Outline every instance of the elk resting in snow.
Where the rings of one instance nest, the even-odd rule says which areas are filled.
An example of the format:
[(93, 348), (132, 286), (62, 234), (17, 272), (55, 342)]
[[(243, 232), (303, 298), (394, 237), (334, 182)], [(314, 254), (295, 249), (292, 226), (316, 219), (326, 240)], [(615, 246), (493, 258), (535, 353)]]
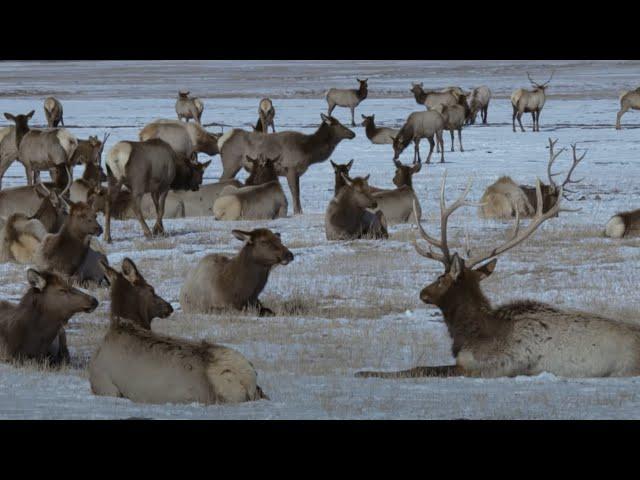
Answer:
[(157, 334), (150, 330), (151, 320), (156, 317), (163, 318), (170, 316), (173, 310), (170, 304), (159, 297), (138, 271), (132, 260), (125, 258), (122, 263), (122, 273), (103, 265), (110, 282), (111, 318), (108, 332), (92, 358), (89, 367), (89, 376), (92, 392), (96, 395), (128, 398), (134, 402), (158, 404), (199, 402), (204, 404), (233, 403), (268, 398), (257, 384), (257, 375), (251, 363), (242, 355), (234, 350), (204, 341), (196, 342)]
[(605, 230), (605, 236), (613, 238), (620, 238), (630, 236), (637, 236), (640, 232), (640, 209), (636, 210), (618, 213), (615, 215), (607, 222)]
[(377, 239), (388, 239), (387, 222), (383, 213), (379, 211), (373, 213), (366, 209), (375, 209), (378, 205), (370, 190), (368, 183), (369, 174), (365, 177), (358, 177), (351, 179), (342, 174), (345, 184), (330, 202), (325, 213), (325, 231), (327, 240), (348, 240), (364, 238)]
[(393, 181), (397, 188), (392, 190), (373, 192), (372, 195), (377, 204), (378, 210), (382, 211), (384, 217), (388, 223), (406, 223), (413, 220), (413, 206), (415, 201), (419, 217), (421, 216), (421, 209), (412, 185), (412, 176), (420, 171), (421, 167), (421, 163), (416, 163), (411, 166), (407, 166), (395, 159), (394, 163), (396, 167), (395, 175)]
[(627, 111), (631, 109), (636, 110), (640, 110), (640, 87), (636, 89), (631, 91), (622, 91), (619, 98), (620, 102), (620, 109), (617, 113), (616, 120), (616, 129), (622, 129), (620, 124), (622, 115), (624, 115)]
[(469, 105), (470, 111), (468, 119), (470, 124), (474, 124), (478, 113), (479, 112), (481, 116), (482, 123), (487, 125), (487, 119), (488, 109), (492, 94), (489, 88), (485, 86), (481, 86), (473, 89), (469, 98)]
[(428, 250), (414, 243), (419, 255), (443, 263), (444, 271), (436, 280), (421, 291), (420, 298), (424, 303), (439, 307), (452, 339), (452, 349), (455, 365), (418, 367), (400, 372), (358, 372), (357, 377), (375, 376), (388, 378), (451, 375), (487, 377), (512, 377), (520, 375), (536, 375), (545, 372), (564, 377), (605, 377), (636, 376), (640, 374), (640, 328), (590, 313), (562, 310), (550, 305), (530, 300), (520, 300), (494, 308), (480, 289), (480, 282), (494, 272), (498, 257), (527, 239), (547, 220), (560, 213), (561, 194), (557, 203), (545, 214), (542, 210), (542, 192), (538, 181), (536, 189), (538, 207), (535, 215), (524, 230), (519, 228), (519, 216), (515, 221), (515, 227), (509, 239), (499, 246), (464, 259), (459, 254), (450, 251), (447, 235), (447, 222), (453, 212), (467, 203), (465, 199), (470, 190), (470, 182), (460, 198), (448, 207), (444, 204), (444, 177), (441, 192), (441, 239), (433, 238), (419, 225), (422, 236), (430, 246)]
[(244, 245), (238, 254), (232, 258), (217, 254), (210, 254), (201, 259), (196, 268), (190, 271), (180, 292), (180, 302), (185, 312), (206, 313), (228, 308), (241, 310), (251, 306), (257, 308), (260, 316), (274, 314), (271, 310), (263, 306), (258, 298), (265, 286), (272, 268), (277, 265), (286, 265), (295, 259), (293, 254), (282, 244), (279, 233), (274, 233), (270, 230), (261, 228), (249, 232), (233, 229), (232, 234), (239, 240), (243, 241)]
[[(531, 217), (537, 209), (537, 203), (536, 188), (524, 185), (518, 185), (509, 177), (503, 176), (486, 189), (480, 201), (479, 216), (483, 218), (492, 218), (505, 219), (514, 217), (518, 215), (523, 218)], [(558, 157), (565, 149), (554, 153), (554, 148), (557, 140), (553, 141), (549, 138), (549, 150), (550, 156), (547, 168), (547, 173), (549, 181), (549, 185), (541, 184), (543, 207), (545, 213), (556, 204), (561, 190), (566, 194), (573, 193), (565, 187), (572, 183), (577, 183), (582, 180), (572, 180), (571, 176), (576, 167), (585, 158), (586, 150), (579, 158), (577, 154), (576, 145), (572, 145), (573, 162), (564, 180), (560, 186), (554, 182), (553, 177), (559, 174), (551, 172), (553, 164)]]
[(45, 115), (47, 122), (49, 128), (57, 128), (59, 123), (64, 127), (63, 114), (63, 109), (62, 105), (60, 101), (53, 97), (47, 97), (44, 102), (44, 109)]
[(445, 121), (443, 116), (438, 112), (434, 110), (430, 110), (425, 112), (414, 112), (410, 114), (399, 132), (393, 140), (394, 160), (398, 159), (400, 155), (413, 140), (414, 144), (414, 163), (420, 163), (419, 143), (422, 138), (427, 138), (430, 144), (430, 148), (426, 163), (430, 163), (430, 161), (435, 144), (434, 135), (439, 146), (441, 154), (441, 163), (444, 163), (444, 148), (442, 132), (445, 127)]
[(339, 192), (346, 184), (345, 178), (350, 178), (349, 173), (354, 161), (352, 158), (347, 164), (337, 164), (330, 160), (332, 166), (334, 171), (335, 180), (334, 193), (334, 198)]
[(49, 360), (53, 365), (69, 361), (69, 353), (67, 348), (64, 327), (75, 313), (94, 311), (99, 304), (95, 298), (73, 287), (64, 279), (54, 273), (29, 269), (26, 274), (30, 287), (18, 304), (0, 301), (0, 359), (7, 361), (32, 359), (38, 361)]
[(259, 102), (258, 115), (258, 120), (254, 129), (255, 131), (259, 132), (268, 133), (268, 128), (270, 125), (274, 134), (275, 132), (274, 120), (275, 116), (275, 109), (273, 106), (272, 101), (268, 98), (264, 98)]
[(357, 79), (359, 83), (359, 89), (344, 89), (330, 88), (326, 94), (326, 100), (328, 104), (328, 111), (327, 115), (331, 116), (334, 109), (337, 106), (349, 108), (351, 112), (352, 122), (352, 126), (356, 127), (354, 116), (355, 109), (363, 100), (367, 98), (368, 92), (367, 79), (363, 80)]
[(363, 119), (362, 126), (364, 126), (367, 138), (374, 144), (393, 144), (393, 138), (398, 134), (399, 130), (387, 127), (376, 127), (375, 122), (375, 115), (367, 116), (361, 115)]
[(201, 117), (204, 109), (204, 105), (200, 99), (193, 97), (189, 97), (190, 92), (180, 91), (175, 105), (175, 109), (179, 120), (185, 119), (186, 123), (192, 118), (197, 124), (201, 124)]
[(533, 87), (532, 91), (520, 88), (514, 91), (511, 96), (511, 101), (513, 109), (512, 124), (514, 133), (516, 129), (515, 123), (516, 117), (522, 132), (525, 131), (521, 121), (522, 113), (531, 113), (533, 124), (533, 131), (539, 131), (539, 117), (545, 103), (546, 97), (546, 90), (555, 72), (552, 72), (550, 78), (546, 82), (539, 84), (533, 81), (528, 72), (527, 75)]

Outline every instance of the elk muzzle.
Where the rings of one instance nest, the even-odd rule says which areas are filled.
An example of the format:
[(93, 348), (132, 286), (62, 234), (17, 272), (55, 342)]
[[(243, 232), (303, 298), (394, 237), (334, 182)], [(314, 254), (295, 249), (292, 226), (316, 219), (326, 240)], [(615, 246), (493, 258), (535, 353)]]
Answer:
[(282, 258), (279, 262), (279, 264), (283, 265), (287, 265), (289, 263), (294, 260), (294, 255), (287, 249), (285, 249), (284, 254)]

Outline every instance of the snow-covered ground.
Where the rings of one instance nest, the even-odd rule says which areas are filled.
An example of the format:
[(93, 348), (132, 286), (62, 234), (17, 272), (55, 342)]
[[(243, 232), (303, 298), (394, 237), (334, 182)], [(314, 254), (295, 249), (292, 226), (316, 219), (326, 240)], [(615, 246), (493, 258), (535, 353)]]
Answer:
[[(333, 171), (328, 161), (311, 167), (301, 180), (303, 215), (267, 222), (217, 222), (210, 217), (164, 221), (169, 237), (144, 241), (136, 221), (115, 222), (108, 258), (117, 265), (125, 255), (134, 259), (149, 282), (177, 309), (171, 319), (154, 321), (154, 331), (217, 342), (236, 348), (248, 357), (259, 371), (259, 383), (272, 400), (232, 406), (139, 405), (126, 400), (91, 396), (85, 364), (106, 330), (109, 306), (106, 288), (93, 291), (101, 303), (96, 313), (74, 316), (67, 331), (74, 365), (59, 372), (27, 366), (0, 365), (0, 418), (640, 418), (640, 378), (608, 379), (564, 379), (545, 374), (537, 377), (493, 380), (460, 378), (393, 380), (353, 378), (353, 372), (365, 368), (401, 369), (419, 365), (451, 363), (450, 341), (439, 311), (420, 303), (418, 291), (440, 273), (440, 265), (417, 255), (411, 244), (416, 229), (411, 225), (393, 226), (389, 241), (326, 242), (322, 216), (333, 192)], [(435, 86), (488, 84), (497, 94), (489, 109), (489, 123), (463, 129), (464, 152), (449, 153), (449, 136), (445, 133), (446, 163), (429, 165), (413, 178), (429, 229), (434, 230), (439, 214), (437, 199), (441, 175), (447, 169), (449, 200), (460, 194), (470, 176), (475, 180), (470, 198), (478, 200), (484, 188), (505, 173), (521, 183), (533, 184), (537, 176), (546, 181), (547, 138), (558, 138), (558, 149), (574, 142), (589, 152), (574, 177), (585, 177), (570, 207), (582, 209), (548, 222), (528, 242), (500, 257), (497, 270), (482, 286), (495, 304), (527, 296), (563, 307), (589, 310), (631, 322), (640, 322), (636, 272), (640, 261), (640, 239), (613, 241), (602, 237), (603, 226), (614, 212), (640, 207), (640, 141), (638, 112), (623, 116), (623, 131), (614, 130), (619, 90), (635, 88), (640, 74), (640, 63), (624, 62), (261, 62), (39, 63), (0, 63), (0, 112), (25, 113), (35, 108), (34, 124), (44, 124), (43, 97), (54, 93), (64, 102), (65, 122), (79, 138), (111, 131), (108, 147), (121, 139), (136, 139), (140, 128), (155, 118), (174, 118), (174, 92), (185, 87), (205, 99), (204, 123), (247, 128), (255, 122), (258, 99), (265, 94), (275, 99), (277, 130), (314, 131), (327, 107), (321, 92), (331, 86), (352, 87), (356, 76), (369, 77), (370, 96), (355, 113), (376, 114), (377, 124), (397, 127), (410, 112), (420, 110), (408, 90), (412, 80)], [(275, 269), (263, 294), (263, 302), (279, 314), (273, 318), (259, 318), (247, 314), (187, 315), (181, 312), (177, 297), (185, 275), (205, 253), (234, 253), (241, 245), (230, 233), (232, 228), (256, 228), (260, 225), (278, 230), (296, 257), (290, 265)], [(339, 164), (355, 158), (352, 175), (371, 175), (370, 184), (390, 187), (394, 170), (390, 145), (371, 145), (358, 125), (355, 139), (342, 142), (330, 158)], [(553, 67), (557, 68), (540, 121), (541, 133), (530, 132), (530, 115), (526, 115), (526, 133), (511, 132), (510, 90), (527, 85), (526, 71), (544, 81)], [(511, 225), (479, 219), (474, 208), (458, 211), (450, 221), (454, 244), (460, 245), (466, 231), (478, 247), (501, 241)], [(25, 290), (25, 265), (1, 264), (0, 299), (16, 301)], [(5, 187), (24, 184), (24, 169), (14, 164), (2, 181)], [(215, 181), (222, 172), (218, 156), (206, 172), (205, 182)], [(569, 152), (558, 158), (558, 170), (570, 164)], [(337, 108), (335, 116), (348, 124), (349, 111)], [(411, 146), (400, 160), (411, 162)]]

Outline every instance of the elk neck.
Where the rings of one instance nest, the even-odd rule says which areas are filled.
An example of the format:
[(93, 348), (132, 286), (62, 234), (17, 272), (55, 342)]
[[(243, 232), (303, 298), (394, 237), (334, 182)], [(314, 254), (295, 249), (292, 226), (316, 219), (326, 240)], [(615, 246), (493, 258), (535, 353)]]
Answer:
[(329, 127), (324, 121), (319, 128), (312, 134), (307, 136), (307, 137), (303, 150), (311, 155), (310, 164), (319, 163), (328, 159), (340, 141), (332, 131), (330, 125)]
[(366, 99), (366, 98), (368, 94), (368, 89), (367, 85), (363, 84), (361, 84), (356, 92), (356, 94), (359, 100), (361, 100)]

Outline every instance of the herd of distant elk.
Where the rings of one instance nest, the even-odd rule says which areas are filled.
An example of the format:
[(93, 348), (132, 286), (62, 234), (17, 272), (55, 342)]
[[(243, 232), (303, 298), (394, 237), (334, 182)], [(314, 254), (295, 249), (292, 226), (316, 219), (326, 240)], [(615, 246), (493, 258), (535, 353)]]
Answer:
[[(94, 311), (99, 301), (73, 285), (109, 285), (111, 317), (108, 332), (89, 363), (91, 390), (98, 395), (117, 396), (148, 403), (184, 402), (221, 403), (266, 399), (253, 366), (240, 352), (218, 345), (164, 336), (152, 331), (151, 320), (171, 316), (173, 307), (157, 295), (130, 258), (124, 258), (119, 272), (111, 266), (97, 235), (111, 243), (111, 219), (137, 218), (146, 237), (165, 234), (163, 218), (212, 216), (219, 220), (265, 220), (288, 216), (288, 201), (277, 177), (287, 177), (295, 214), (302, 214), (299, 179), (312, 164), (327, 161), (341, 141), (356, 135), (331, 115), (336, 106), (348, 108), (355, 127), (355, 109), (368, 97), (368, 81), (358, 79), (358, 89), (330, 89), (326, 95), (328, 110), (314, 134), (275, 130), (275, 108), (268, 97), (259, 102), (257, 121), (252, 131), (233, 129), (223, 134), (207, 132), (201, 124), (204, 102), (181, 90), (175, 105), (178, 120), (158, 120), (144, 126), (137, 141), (119, 141), (106, 155), (106, 174), (102, 167), (102, 154), (109, 135), (79, 140), (64, 127), (62, 103), (51, 96), (43, 102), (48, 128), (32, 128), (29, 123), (35, 113), (4, 115), (14, 124), (0, 130), (0, 180), (15, 159), (24, 165), (28, 185), (0, 190), (0, 262), (11, 261), (35, 266), (26, 271), (30, 288), (18, 304), (0, 301), (0, 357), (6, 361), (37, 360), (58, 364), (70, 361), (64, 328), (74, 313)], [(425, 137), (431, 146), (425, 163), (429, 163), (435, 147), (444, 163), (443, 130), (449, 130), (453, 152), (456, 130), (462, 152), (462, 127), (475, 123), (478, 114), (486, 125), (492, 92), (484, 85), (467, 92), (459, 87), (425, 90), (421, 82), (411, 85), (416, 102), (427, 109), (410, 114), (400, 129), (376, 126), (374, 115), (362, 116), (366, 137), (374, 144), (392, 144), (395, 189), (369, 186), (368, 177), (350, 177), (353, 160), (344, 165), (331, 162), (335, 175), (334, 195), (325, 211), (326, 240), (388, 239), (388, 223), (416, 223), (428, 249), (414, 242), (418, 254), (442, 264), (445, 271), (419, 294), (422, 301), (440, 308), (452, 339), (454, 365), (422, 366), (397, 372), (361, 371), (356, 376), (389, 378), (461, 375), (486, 377), (532, 375), (545, 371), (571, 377), (640, 375), (640, 329), (590, 313), (563, 310), (527, 299), (494, 308), (480, 289), (480, 282), (494, 271), (498, 256), (529, 238), (543, 222), (558, 215), (577, 166), (584, 157), (572, 146), (573, 162), (563, 181), (555, 182), (552, 166), (564, 149), (555, 151), (556, 141), (549, 139), (548, 184), (520, 185), (505, 175), (487, 188), (478, 204), (466, 201), (471, 182), (457, 201), (446, 206), (444, 173), (440, 193), (440, 239), (429, 235), (421, 223), (422, 211), (411, 180), (421, 170), (420, 141)], [(255, 309), (259, 316), (275, 314), (258, 300), (273, 267), (290, 263), (295, 258), (275, 232), (261, 227), (252, 231), (231, 230), (243, 246), (235, 257), (208, 254), (188, 273), (179, 296), (184, 312), (209, 313), (233, 309)], [(472, 256), (468, 244), (464, 254), (450, 251), (447, 235), (448, 219), (459, 207), (475, 205), (481, 218), (514, 219), (514, 231), (503, 244)], [(530, 79), (533, 89), (518, 89), (511, 95), (513, 132), (524, 113), (532, 113), (533, 131), (539, 131), (539, 120), (553, 74), (544, 84)], [(617, 214), (606, 224), (605, 235), (618, 238), (640, 230), (640, 210)], [(211, 162), (198, 163), (198, 153), (221, 156), (223, 173), (219, 182), (202, 185), (204, 171)], [(615, 127), (620, 129), (620, 117), (630, 109), (640, 109), (639, 89), (622, 93)], [(405, 166), (398, 158), (411, 142), (415, 143), (413, 163)], [(83, 177), (73, 180), (73, 166), (84, 164)], [(243, 167), (250, 173), (244, 184), (234, 178)], [(50, 172), (50, 182), (40, 181), (42, 170)], [(156, 222), (151, 230), (145, 220), (155, 214)], [(527, 227), (521, 231), (520, 219), (531, 218)], [(96, 214), (104, 213), (104, 231)]]

